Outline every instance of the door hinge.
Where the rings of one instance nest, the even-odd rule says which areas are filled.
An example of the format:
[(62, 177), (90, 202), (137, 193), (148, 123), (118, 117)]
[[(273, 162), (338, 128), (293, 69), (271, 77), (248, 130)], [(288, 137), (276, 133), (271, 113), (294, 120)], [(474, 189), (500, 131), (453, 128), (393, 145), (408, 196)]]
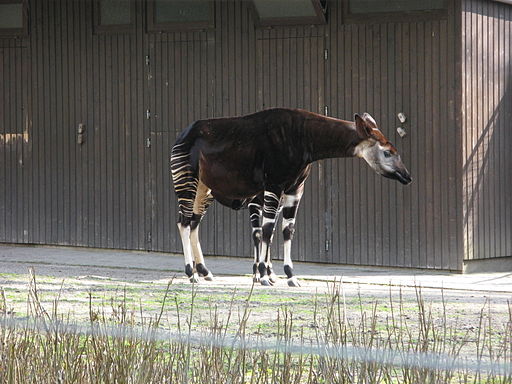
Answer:
[(325, 243), (325, 250), (326, 252), (329, 251), (329, 242), (330, 244), (329, 240), (326, 240)]
[(324, 108), (324, 114), (325, 116), (329, 116), (329, 109), (327, 105), (325, 105)]
[(152, 241), (152, 236), (151, 232), (147, 232), (146, 235), (146, 241), (147, 243), (151, 243)]
[(325, 49), (324, 52), (324, 60), (328, 60), (329, 56), (328, 49)]
[(146, 66), (149, 66), (150, 64), (150, 59), (149, 55), (146, 55), (145, 58), (145, 62)]
[(149, 137), (147, 137), (145, 142), (145, 146), (146, 148), (150, 148), (151, 146), (151, 138)]
[(146, 115), (146, 119), (147, 119), (149, 120), (151, 116), (150, 114), (150, 110), (148, 108), (145, 113)]

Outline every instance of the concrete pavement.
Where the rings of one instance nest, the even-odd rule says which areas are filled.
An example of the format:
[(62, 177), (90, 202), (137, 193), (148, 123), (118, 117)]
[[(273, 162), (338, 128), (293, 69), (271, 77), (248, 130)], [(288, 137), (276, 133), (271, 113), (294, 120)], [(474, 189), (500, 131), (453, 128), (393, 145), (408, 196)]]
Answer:
[[(183, 275), (183, 255), (153, 252), (43, 246), (7, 245), (3, 243), (0, 247), (0, 273), (26, 273), (28, 267), (34, 267), (38, 275), (75, 276), (87, 274), (126, 279), (147, 280), (161, 279), (174, 274)], [(512, 298), (512, 272), (461, 274), (439, 271), (374, 267), (366, 267), (294, 262), (294, 268), (299, 278), (326, 281), (338, 280), (342, 277), (344, 282), (372, 285), (381, 285), (410, 286), (419, 285), (425, 288), (440, 288), (484, 292), (510, 293)], [(215, 275), (249, 275), (252, 270), (252, 262), (251, 258), (216, 257), (208, 256), (205, 261)], [(275, 261), (274, 270), (279, 274), (283, 274), (281, 261)]]

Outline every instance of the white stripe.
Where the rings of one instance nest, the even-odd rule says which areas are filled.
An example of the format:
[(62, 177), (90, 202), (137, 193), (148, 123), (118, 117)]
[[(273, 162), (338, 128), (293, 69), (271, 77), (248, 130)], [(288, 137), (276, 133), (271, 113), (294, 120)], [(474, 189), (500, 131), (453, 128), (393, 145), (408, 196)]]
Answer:
[(277, 211), (277, 209), (273, 207), (269, 207), (265, 206), (263, 210), (264, 213), (267, 213), (272, 215), (276, 215)]
[(264, 194), (264, 198), (265, 198), (269, 197), (275, 199), (273, 200), (279, 201), (279, 200), (278, 196), (274, 193), (269, 191), (265, 191)]
[(300, 196), (298, 195), (284, 195), (282, 205), (285, 207), (291, 207), (295, 206), (300, 199)]

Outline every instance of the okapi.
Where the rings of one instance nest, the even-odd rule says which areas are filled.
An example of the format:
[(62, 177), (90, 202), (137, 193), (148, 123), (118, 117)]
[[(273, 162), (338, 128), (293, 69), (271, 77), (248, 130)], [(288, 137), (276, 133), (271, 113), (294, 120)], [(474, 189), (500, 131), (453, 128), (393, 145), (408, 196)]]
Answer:
[(284, 271), (287, 277), (289, 286), (300, 286), (294, 274), (291, 253), (291, 244), (298, 207), (312, 163), (321, 159), (355, 157), (363, 158), (375, 172), (385, 177), (397, 180), (403, 184), (409, 184), (412, 180), (396, 149), (379, 130), (375, 121), (369, 114), (355, 115), (355, 122), (345, 121), (302, 110), (277, 108), (239, 117), (199, 120), (193, 123), (179, 135), (171, 153), (171, 171), (179, 206), (179, 217), (178, 226), (183, 246), (186, 273), (192, 282), (197, 282), (199, 275), (210, 281), (213, 275), (206, 267), (198, 236), (198, 227), (210, 204), (215, 200), (233, 209), (249, 208), (254, 244), (253, 279), (264, 285), (271, 285), (277, 280), (272, 268), (269, 251), (277, 218), (281, 209), (283, 217), (282, 229), (284, 238)]

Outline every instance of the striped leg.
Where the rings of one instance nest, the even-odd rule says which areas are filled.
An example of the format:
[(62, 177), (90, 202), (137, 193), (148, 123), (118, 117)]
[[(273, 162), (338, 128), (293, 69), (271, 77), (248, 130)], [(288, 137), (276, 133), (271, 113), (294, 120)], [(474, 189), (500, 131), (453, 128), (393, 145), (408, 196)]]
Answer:
[(171, 171), (174, 187), (178, 198), (179, 210), (179, 220), (177, 224), (182, 242), (184, 255), (185, 267), (185, 272), (191, 282), (197, 282), (198, 278), (193, 268), (193, 251), (190, 237), (194, 203), (198, 184), (198, 179), (194, 174), (191, 166), (189, 162), (189, 152), (185, 142), (174, 146), (171, 153)]
[(213, 201), (213, 197), (210, 190), (201, 182), (199, 182), (194, 202), (193, 213), (191, 224), (190, 240), (191, 240), (192, 251), (194, 259), (195, 268), (200, 277), (202, 276), (209, 281), (213, 280), (213, 275), (206, 267), (199, 239), (199, 225), (208, 208)]
[(268, 267), (271, 265), (266, 263), (270, 261), (269, 253), (278, 214), (278, 212), (282, 191), (276, 189), (272, 190), (266, 190), (264, 193), (263, 218), (262, 225), (262, 241), (261, 252), (259, 256), (258, 270), (260, 273), (260, 283), (267, 286), (272, 284), (268, 275)]
[[(271, 249), (270, 244), (267, 250), (265, 261), (267, 266), (267, 273), (269, 277), (270, 282), (273, 284), (277, 282), (277, 275), (274, 273), (273, 268), (271, 254)], [(274, 226), (274, 232), (275, 230), (275, 226), (277, 223), (280, 212), (281, 205), (280, 207), (279, 205), (278, 211), (276, 215)]]
[(284, 241), (284, 271), (288, 278), (288, 285), (295, 287), (300, 285), (297, 279), (293, 274), (293, 265), (291, 257), (291, 243), (295, 231), (294, 227), (298, 208), (303, 192), (303, 184), (293, 193), (288, 193), (284, 195), (283, 202), (283, 217), (282, 226)]
[(261, 249), (262, 231), (261, 224), (261, 220), (263, 200), (262, 196), (258, 196), (251, 201), (248, 205), (252, 230), (252, 235), (254, 252), (253, 275), (253, 282), (259, 282), (260, 278), (258, 275), (258, 266)]

